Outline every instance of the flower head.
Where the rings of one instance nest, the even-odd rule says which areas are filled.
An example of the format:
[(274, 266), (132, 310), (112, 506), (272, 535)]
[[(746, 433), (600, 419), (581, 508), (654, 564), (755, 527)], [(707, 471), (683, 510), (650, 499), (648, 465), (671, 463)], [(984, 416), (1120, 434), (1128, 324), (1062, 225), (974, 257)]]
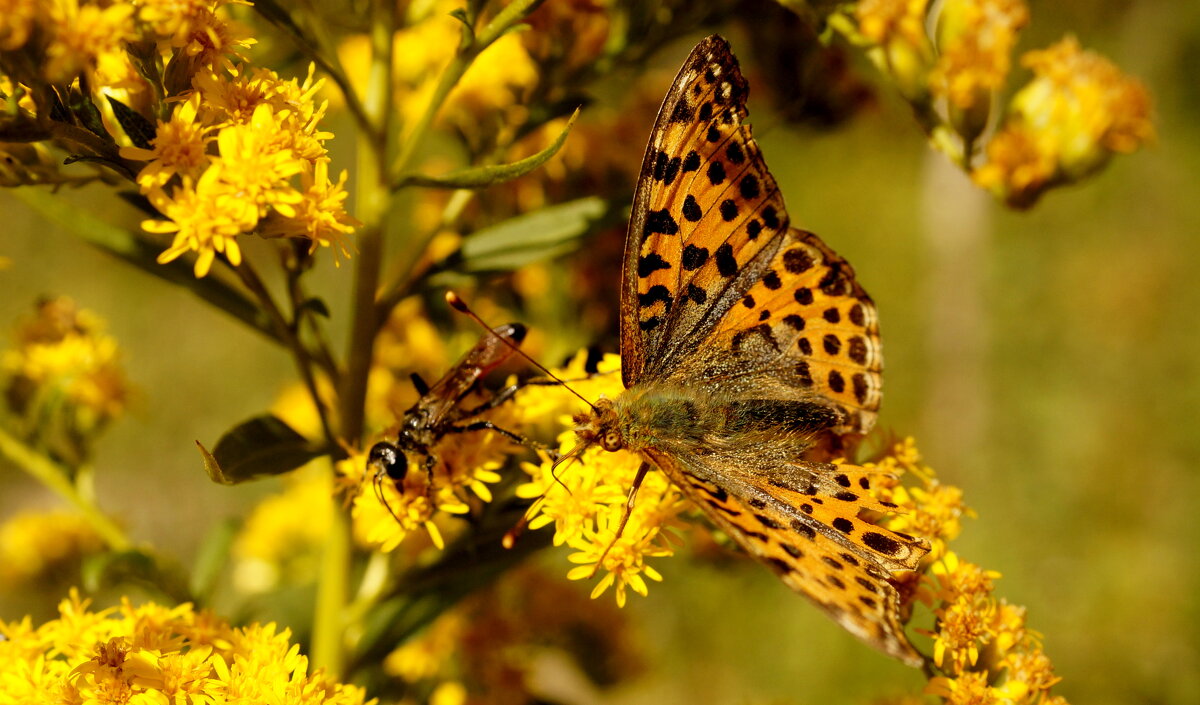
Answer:
[(1021, 62), (1034, 72), (1034, 78), (1013, 97), (1005, 125), (987, 147), (987, 161), (973, 173), (974, 180), (1019, 208), (1031, 205), (1050, 185), (1076, 181), (1101, 168), (1114, 154), (1131, 152), (1153, 137), (1150, 95), (1138, 81), (1122, 74), (1116, 66), (1098, 54), (1082, 50), (1075, 39), (1068, 37), (1050, 48), (1025, 54)]

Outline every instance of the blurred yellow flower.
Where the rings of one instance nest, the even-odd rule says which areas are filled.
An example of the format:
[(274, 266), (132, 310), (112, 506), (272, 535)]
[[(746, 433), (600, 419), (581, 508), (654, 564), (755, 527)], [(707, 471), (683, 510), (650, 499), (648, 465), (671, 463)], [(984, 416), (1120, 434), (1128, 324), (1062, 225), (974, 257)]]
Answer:
[(932, 92), (947, 99), (958, 109), (966, 109), (981, 102), (990, 102), (992, 92), (1002, 87), (1011, 67), (1011, 53), (1019, 31), (1029, 21), (1029, 11), (1022, 0), (950, 0), (943, 5), (938, 16), (937, 35), (938, 56), (929, 78)]
[(329, 479), (321, 474), (301, 471), (287, 475), (284, 492), (267, 497), (258, 503), (247, 518), (233, 546), (233, 555), (236, 560), (233, 579), (239, 590), (248, 593), (266, 592), (284, 584), (306, 584), (315, 580), (319, 563), (320, 550), (326, 540), (332, 522), (334, 507)]
[(76, 0), (53, 0), (45, 7), (47, 27), (51, 28), (51, 36), (46, 49), (46, 63), (43, 67), (43, 75), (51, 83), (69, 82), (85, 71), (100, 69), (107, 72), (120, 71), (115, 65), (128, 63), (124, 43), (136, 39), (133, 15), (136, 9), (132, 3), (93, 4)]
[(366, 701), (364, 689), (335, 682), (318, 670), (309, 675), (308, 661), (290, 641), (290, 630), (279, 632), (273, 623), (235, 628), (210, 613), (194, 611), (189, 603), (170, 608), (150, 603), (135, 607), (125, 598), (120, 607), (93, 612), (75, 589), (59, 606), (60, 617), (34, 629), (28, 617), (18, 622), (0, 622), (0, 704), (43, 703), (85, 703), (93, 705), (243, 702), (285, 702), (340, 705), (363, 705)]
[(120, 360), (120, 351), (116, 340), (104, 332), (104, 322), (86, 310), (79, 309), (70, 298), (62, 297), (39, 301), (36, 316), (21, 323), (16, 333), (14, 348), (3, 352), (0, 362), (7, 386), (5, 397), (10, 409), (29, 418), (45, 414), (57, 418), (72, 434), (89, 435), (99, 430), (125, 411), (130, 392)]
[(1070, 36), (1050, 48), (1025, 54), (1021, 63), (1034, 71), (1034, 78), (1012, 98), (1007, 122), (987, 147), (987, 161), (972, 174), (975, 181), (1017, 207), (1032, 205), (1045, 189), (1056, 184), (1077, 181), (1102, 167), (1116, 153), (1130, 153), (1154, 137), (1149, 93), (1138, 81), (1122, 74), (1116, 66), (1098, 54), (1082, 50), (1076, 40)]
[(864, 0), (856, 5), (854, 10), (858, 33), (865, 41), (877, 46), (867, 54), (879, 68), (894, 79), (903, 96), (916, 101), (928, 92), (927, 74), (932, 63), (934, 54), (933, 46), (925, 30), (925, 22), (928, 0)]
[(26, 511), (10, 517), (0, 527), (0, 583), (10, 590), (20, 584), (51, 578), (54, 571), (65, 567), (77, 574), (79, 561), (89, 554), (100, 552), (105, 544), (83, 515), (63, 511), (45, 512)]
[(11, 51), (20, 48), (26, 43), (35, 24), (40, 3), (39, 0), (0, 0), (0, 50)]

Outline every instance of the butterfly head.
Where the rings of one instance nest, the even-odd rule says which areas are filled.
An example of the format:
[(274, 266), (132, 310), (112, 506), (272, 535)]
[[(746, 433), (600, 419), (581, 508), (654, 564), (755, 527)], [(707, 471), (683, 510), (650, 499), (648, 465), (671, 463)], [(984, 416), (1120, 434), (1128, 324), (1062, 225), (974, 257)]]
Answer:
[(612, 400), (608, 399), (600, 399), (594, 405), (592, 410), (580, 414), (575, 417), (576, 425), (576, 434), (584, 445), (599, 444), (605, 451), (615, 451), (625, 448), (626, 444), (619, 416)]

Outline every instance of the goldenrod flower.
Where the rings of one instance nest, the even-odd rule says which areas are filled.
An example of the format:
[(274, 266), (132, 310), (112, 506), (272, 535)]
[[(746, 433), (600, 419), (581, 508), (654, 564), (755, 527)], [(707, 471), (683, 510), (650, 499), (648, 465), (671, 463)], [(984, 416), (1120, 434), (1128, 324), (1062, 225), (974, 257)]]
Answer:
[(1002, 87), (1011, 67), (1011, 53), (1019, 31), (1029, 21), (1028, 9), (1022, 0), (950, 0), (945, 2), (938, 16), (937, 39), (939, 54), (929, 77), (930, 87), (934, 94), (944, 97), (961, 111), (990, 101), (991, 94)]
[(31, 418), (43, 414), (55, 416), (70, 429), (69, 433), (86, 436), (99, 430), (124, 412), (128, 402), (129, 390), (119, 359), (120, 351), (116, 340), (104, 332), (104, 322), (86, 310), (78, 309), (71, 299), (63, 297), (39, 302), (36, 317), (22, 323), (16, 334), (16, 347), (4, 352), (0, 360), (7, 387), (6, 400), (13, 411)]
[(201, 94), (195, 91), (188, 100), (178, 104), (170, 120), (158, 122), (151, 149), (124, 147), (119, 152), (124, 158), (151, 162), (137, 175), (137, 181), (144, 192), (161, 191), (173, 177), (178, 176), (192, 180), (198, 179), (213, 158), (207, 152), (211, 138), (208, 133), (212, 130), (196, 120), (201, 100)]
[(301, 173), (302, 188), (300, 200), (296, 204), (278, 203), (260, 224), (259, 232), (264, 237), (290, 237), (310, 241), (309, 254), (313, 253), (320, 247), (331, 247), (335, 256), (335, 265), (340, 265), (340, 257), (349, 257), (351, 244), (348, 237), (360, 223), (346, 212), (344, 203), (349, 194), (344, 190), (349, 173), (343, 169), (336, 184), (328, 178), (328, 161), (321, 160), (311, 169)]
[(1018, 207), (1029, 206), (1050, 186), (1077, 181), (1100, 168), (1116, 153), (1130, 153), (1154, 136), (1149, 95), (1139, 82), (1122, 74), (1116, 66), (1098, 54), (1081, 50), (1076, 39), (1068, 37), (1049, 49), (1027, 53), (1021, 63), (1034, 71), (1034, 78), (1013, 97), (1005, 125), (987, 147), (987, 161), (972, 174), (976, 182)]
[(859, 34), (864, 41), (877, 46), (868, 55), (884, 72), (893, 77), (902, 94), (911, 100), (920, 99), (928, 90), (926, 77), (933, 60), (933, 46), (925, 30), (925, 22), (928, 0), (864, 0), (856, 5), (854, 12)]
[[(224, 209), (224, 205), (237, 197), (237, 193), (220, 180), (221, 170), (209, 169), (194, 184), (188, 178), (169, 196), (161, 192), (148, 194), (152, 203), (168, 220), (144, 220), (141, 228), (152, 233), (174, 233), (173, 243), (157, 257), (159, 264), (170, 262), (190, 251), (199, 253), (193, 271), (197, 277), (206, 277), (217, 252), (225, 253), (234, 267), (241, 263), (241, 254), (235, 237), (242, 232), (243, 224), (235, 218), (235, 214)], [(239, 209), (238, 215), (245, 212)]]
[[(627, 497), (642, 459), (631, 452), (607, 452), (595, 446), (552, 470), (554, 463), (547, 457), (539, 464), (523, 463), (532, 480), (518, 487), (517, 496), (536, 500), (528, 522), (531, 531), (554, 523), (554, 543), (576, 549), (568, 560), (579, 565), (568, 572), (568, 579), (586, 579), (603, 569), (605, 573), (591, 593), (596, 598), (615, 585), (616, 603), (624, 605), (628, 588), (644, 596), (647, 592), (646, 578), (660, 582), (662, 576), (646, 559), (673, 555), (678, 539), (672, 532), (681, 523), (678, 516), (690, 507), (680, 491), (660, 472), (646, 474), (628, 521), (619, 539), (615, 533), (625, 512)], [(562, 387), (531, 387), (519, 394), (516, 407), (523, 417), (569, 417), (582, 409), (579, 399)], [(608, 355), (598, 364), (599, 373), (582, 382), (572, 382), (572, 387), (586, 398), (614, 397), (621, 392), (618, 356)], [(585, 355), (579, 355), (565, 368), (554, 373), (565, 379), (582, 378)], [(577, 443), (573, 430), (560, 435), (560, 454), (568, 454)]]
[(243, 702), (291, 702), (309, 705), (363, 705), (366, 699), (364, 689), (335, 682), (319, 671), (308, 675), (308, 661), (290, 641), (290, 630), (279, 632), (274, 624), (233, 627), (209, 613), (196, 613), (189, 603), (168, 608), (151, 603), (135, 607), (126, 599), (120, 607), (91, 612), (89, 603), (74, 590), (59, 605), (60, 617), (34, 629), (30, 619), (0, 623), (0, 703), (86, 703), (90, 705)]
[(973, 512), (964, 504), (961, 488), (941, 483), (932, 469), (924, 464), (913, 438), (909, 437), (891, 447), (887, 455), (876, 461), (863, 464), (898, 476), (906, 472), (921, 481), (919, 486), (901, 485), (897, 482), (880, 484), (874, 493), (878, 498), (897, 504), (897, 512), (883, 517), (882, 523), (893, 530), (921, 537), (930, 541), (931, 549), (924, 560), (928, 564), (940, 558), (946, 551), (947, 542), (957, 538), (961, 530), (962, 516), (973, 516)]
[(124, 43), (136, 39), (133, 17), (135, 9), (132, 3), (115, 3), (104, 5), (88, 3), (81, 4), (78, 0), (52, 0), (47, 9), (46, 25), (52, 32), (46, 50), (46, 63), (43, 69), (44, 76), (51, 83), (69, 82), (85, 71), (96, 70), (113, 71), (115, 67), (106, 64), (128, 64)]
[(79, 514), (61, 511), (49, 512), (21, 512), (7, 519), (0, 527), (0, 583), (11, 589), (19, 584), (52, 578), (55, 570), (69, 566), (77, 572), (78, 563), (87, 555), (100, 552), (104, 547), (103, 541), (85, 518)]
[[(345, 171), (335, 184), (328, 177), (328, 157), (323, 143), (333, 135), (318, 128), (327, 106), (313, 102), (324, 81), (314, 81), (313, 65), (304, 81), (282, 80), (274, 72), (262, 69), (235, 70), (231, 76), (210, 71), (196, 77), (194, 93), (168, 123), (160, 123), (153, 150), (125, 149), (121, 153), (128, 158), (151, 160), (137, 177), (143, 192), (168, 221), (145, 221), (142, 228), (153, 233), (175, 233), (173, 242), (158, 258), (164, 264), (188, 252), (196, 252), (195, 276), (206, 276), (217, 253), (224, 253), (235, 268), (242, 257), (236, 236), (256, 232), (264, 236), (309, 239), (310, 251), (335, 245), (338, 256), (349, 256), (348, 236), (359, 223), (345, 212)], [(301, 189), (293, 181), (299, 178)]]

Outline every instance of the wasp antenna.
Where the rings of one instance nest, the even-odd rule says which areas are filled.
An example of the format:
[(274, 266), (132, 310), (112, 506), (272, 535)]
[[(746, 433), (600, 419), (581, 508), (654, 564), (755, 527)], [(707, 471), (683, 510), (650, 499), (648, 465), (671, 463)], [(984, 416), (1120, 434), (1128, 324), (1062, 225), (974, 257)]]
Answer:
[(469, 308), (465, 301), (453, 291), (446, 291), (445, 298), (447, 304), (457, 311), (469, 317), (486, 330), (490, 335), (494, 336), (515, 352), (549, 377), (560, 384), (590, 407), (594, 412), (597, 408), (589, 401), (548, 369), (523, 351), (517, 345), (503, 337), (496, 334), (491, 327)]

